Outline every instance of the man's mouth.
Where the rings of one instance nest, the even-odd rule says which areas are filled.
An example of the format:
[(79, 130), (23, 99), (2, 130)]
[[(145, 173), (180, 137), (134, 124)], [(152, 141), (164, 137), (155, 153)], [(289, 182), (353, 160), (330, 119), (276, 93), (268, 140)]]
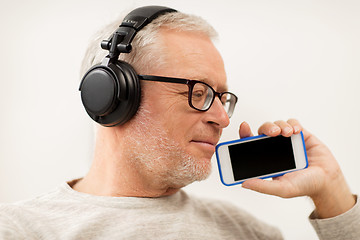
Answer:
[(216, 148), (217, 141), (213, 140), (192, 140), (191, 143), (193, 143), (200, 147), (200, 148), (204, 148), (202, 149), (210, 151), (214, 152), (215, 150), (215, 146)]
[(210, 145), (215, 147), (217, 143), (217, 141), (215, 141), (209, 140), (211, 141), (207, 140), (192, 140), (191, 142), (202, 144), (205, 144)]

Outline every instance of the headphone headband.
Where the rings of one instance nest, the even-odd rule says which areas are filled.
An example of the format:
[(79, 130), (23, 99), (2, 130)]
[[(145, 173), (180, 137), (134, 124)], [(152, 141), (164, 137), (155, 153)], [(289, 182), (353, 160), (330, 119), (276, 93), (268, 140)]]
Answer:
[(153, 20), (157, 18), (159, 15), (170, 12), (175, 12), (177, 10), (161, 6), (147, 6), (138, 8), (132, 11), (125, 17), (123, 21), (119, 27), (112, 35), (108, 40), (103, 40), (101, 44), (102, 48), (110, 51), (109, 54), (110, 59), (117, 59), (120, 53), (130, 53), (132, 49), (131, 43), (137, 32), (139, 31)]
[(149, 23), (160, 15), (165, 13), (172, 12), (176, 12), (176, 10), (174, 9), (169, 8), (161, 6), (149, 6), (145, 7), (141, 7), (134, 10), (129, 13), (124, 19), (121, 25), (119, 26), (128, 26), (134, 28), (138, 31), (140, 30)]

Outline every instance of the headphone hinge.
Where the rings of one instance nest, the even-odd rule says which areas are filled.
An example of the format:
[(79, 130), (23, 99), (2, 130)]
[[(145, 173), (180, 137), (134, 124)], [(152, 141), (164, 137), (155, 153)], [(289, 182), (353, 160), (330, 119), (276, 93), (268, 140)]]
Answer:
[(123, 37), (122, 38), (120, 42), (119, 40), (116, 45), (117, 50), (121, 53), (130, 53), (132, 49), (132, 47), (131, 43), (137, 32), (136, 30), (130, 27), (120, 26), (115, 33), (116, 34), (117, 34)]

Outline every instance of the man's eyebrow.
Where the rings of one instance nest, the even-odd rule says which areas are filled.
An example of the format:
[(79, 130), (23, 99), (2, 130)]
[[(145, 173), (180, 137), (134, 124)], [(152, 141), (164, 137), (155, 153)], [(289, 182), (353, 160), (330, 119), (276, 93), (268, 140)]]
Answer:
[(221, 92), (228, 92), (228, 87), (229, 86), (226, 85), (218, 87), (218, 90), (216, 91)]
[(214, 86), (216, 84), (214, 84), (215, 82), (210, 80), (206, 78), (194, 78), (194, 80), (197, 80), (208, 84), (213, 88), (218, 92), (226, 92), (228, 91), (228, 87), (227, 84), (226, 84), (222, 86), (218, 86), (217, 85), (216, 90)]

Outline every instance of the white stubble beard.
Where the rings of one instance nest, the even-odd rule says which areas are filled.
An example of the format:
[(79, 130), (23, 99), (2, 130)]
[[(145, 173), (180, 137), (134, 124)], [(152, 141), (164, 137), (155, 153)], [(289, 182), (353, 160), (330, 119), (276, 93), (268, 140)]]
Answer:
[(211, 161), (201, 161), (193, 156), (185, 152), (177, 142), (169, 137), (169, 135), (159, 122), (151, 116), (151, 112), (140, 107), (137, 114), (130, 124), (133, 125), (127, 134), (128, 138), (127, 143), (128, 156), (131, 160), (131, 162), (136, 167), (144, 174), (150, 175), (156, 180), (173, 187), (183, 187), (195, 181), (205, 180), (211, 174)]

